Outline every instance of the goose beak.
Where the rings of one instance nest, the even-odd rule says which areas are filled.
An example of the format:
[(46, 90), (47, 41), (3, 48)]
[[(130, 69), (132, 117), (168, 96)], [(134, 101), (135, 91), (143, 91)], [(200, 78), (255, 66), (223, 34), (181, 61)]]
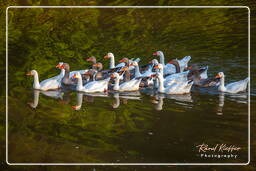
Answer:
[(159, 67), (160, 66), (156, 65), (155, 64), (154, 69), (159, 69)]
[(91, 66), (95, 67), (98, 67), (98, 64), (94, 64)]
[(32, 72), (27, 72), (26, 74), (27, 76), (31, 76), (32, 74)]
[(129, 63), (129, 66), (133, 66), (132, 62), (130, 65)]
[(154, 51), (153, 56), (157, 56), (157, 52), (155, 52)]
[(60, 68), (61, 65), (59, 63), (57, 66), (56, 64), (56, 68)]
[(107, 55), (103, 57), (105, 58), (103, 59), (106, 59), (111, 58)]
[(91, 57), (90, 57), (85, 60), (88, 62), (92, 61)]
[(58, 64), (56, 67), (56, 68), (63, 69), (64, 69), (64, 65), (62, 65)]
[(222, 75), (218, 74), (214, 77), (217, 78), (221, 78), (221, 76)]
[(77, 74), (75, 74), (71, 77), (74, 79), (77, 78)]

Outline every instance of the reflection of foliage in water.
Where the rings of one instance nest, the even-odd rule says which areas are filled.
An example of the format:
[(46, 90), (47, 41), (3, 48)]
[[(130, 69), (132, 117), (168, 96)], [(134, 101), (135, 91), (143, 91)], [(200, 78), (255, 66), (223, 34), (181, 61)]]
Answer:
[[(15, 156), (10, 155), (10, 159), (15, 158), (15, 161), (23, 161), (18, 154), (26, 151), (37, 150), (38, 147), (33, 145), (36, 141), (28, 142), (27, 138), (32, 139), (42, 138), (38, 146), (43, 146), (43, 148), (51, 148), (59, 143), (67, 149), (63, 151), (72, 150), (72, 147), (76, 148), (77, 147), (84, 152), (91, 153), (84, 158), (80, 158), (79, 161), (95, 162), (99, 161), (104, 153), (113, 153), (112, 155), (120, 151), (121, 147), (111, 141), (115, 140), (119, 142), (119, 138), (122, 134), (140, 132), (145, 130), (150, 124), (151, 116), (145, 116), (145, 113), (140, 114), (136, 108), (136, 103), (129, 102), (129, 106), (124, 107), (114, 112), (110, 106), (112, 99), (107, 98), (105, 99), (95, 98), (97, 101), (97, 106), (90, 103), (85, 103), (80, 112), (71, 110), (71, 104), (64, 104), (58, 103), (58, 100), (49, 98), (41, 94), (39, 97), (39, 103), (38, 108), (33, 109), (23, 103), (31, 100), (31, 93), (21, 88), (18, 88), (11, 91), (15, 93), (15, 98), (12, 94), (9, 98), (9, 117), (10, 145), (12, 148), (14, 139), (25, 138), (21, 141), (26, 141), (26, 146), (30, 149), (24, 148), (15, 151)], [(43, 160), (37, 158), (44, 155), (36, 155), (26, 161)], [(44, 141), (48, 141), (52, 143), (51, 145), (44, 144)], [(143, 127), (136, 125), (142, 121), (143, 121)], [(55, 157), (60, 159), (63, 157), (57, 156), (60, 154), (55, 154)], [(59, 150), (52, 149), (52, 151), (59, 153)], [(76, 101), (73, 96), (71, 102)], [(71, 96), (76, 95), (73, 92)], [(15, 109), (19, 106), (19, 110)], [(100, 154), (100, 156), (94, 157)], [(134, 153), (129, 154), (133, 155)]]

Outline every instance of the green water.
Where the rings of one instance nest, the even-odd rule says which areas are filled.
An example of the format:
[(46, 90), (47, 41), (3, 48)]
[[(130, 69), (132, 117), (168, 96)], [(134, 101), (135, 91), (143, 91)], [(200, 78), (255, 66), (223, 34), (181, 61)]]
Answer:
[[(226, 74), (226, 83), (246, 78), (248, 74), (248, 37), (247, 8), (242, 9), (9, 9), (9, 71), (8, 143), (8, 162), (13, 163), (118, 163), (157, 163), (221, 162), (247, 162), (248, 146), (248, 97), (246, 93), (241, 93), (237, 95), (221, 94), (214, 89), (193, 89), (190, 94), (177, 96), (158, 94), (148, 89), (142, 89), (138, 92), (131, 93), (83, 94), (75, 92), (50, 92), (51, 96), (42, 92), (32, 90), (32, 79), (26, 78), (25, 73), (32, 69), (37, 69), (41, 81), (59, 73), (54, 67), (60, 60), (69, 63), (72, 70), (84, 69), (91, 65), (84, 60), (93, 54), (107, 68), (110, 63), (102, 58), (108, 52), (114, 52), (117, 61), (124, 57), (141, 57), (141, 64), (145, 64), (153, 58), (152, 53), (157, 50), (162, 50), (166, 57), (166, 62), (174, 58), (180, 58), (189, 54), (192, 58), (191, 63), (209, 67), (208, 75), (213, 78), (220, 70)], [(196, 146), (203, 143), (211, 145), (220, 144), (234, 145), (242, 148), (240, 151), (232, 153), (238, 155), (238, 159), (201, 158)], [(82, 104), (80, 110), (76, 111), (71, 107), (78, 104)], [(252, 89), (252, 97), (256, 90)], [(33, 107), (27, 102), (32, 102)], [(255, 103), (254, 97), (251, 103)]]

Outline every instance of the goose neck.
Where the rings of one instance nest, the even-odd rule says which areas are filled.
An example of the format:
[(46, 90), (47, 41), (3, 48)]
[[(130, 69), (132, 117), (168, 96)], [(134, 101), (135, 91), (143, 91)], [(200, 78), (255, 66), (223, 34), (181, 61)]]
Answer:
[(115, 68), (115, 61), (114, 56), (111, 56), (110, 59), (110, 69)]
[(220, 84), (218, 89), (221, 91), (225, 91), (226, 90), (225, 85), (225, 79), (223, 75), (220, 79)]
[(113, 89), (115, 90), (119, 90), (119, 86), (120, 78), (118, 77), (116, 77)]
[(157, 77), (159, 82), (158, 91), (160, 92), (164, 92), (164, 88), (163, 77), (161, 75)]
[(135, 65), (135, 77), (140, 77), (141, 75), (139, 68), (139, 66), (137, 65)]
[(33, 88), (35, 89), (39, 89), (40, 88), (39, 77), (37, 72), (35, 72), (34, 75), (34, 79)]
[(160, 58), (160, 63), (163, 65), (165, 65), (165, 59), (164, 54), (160, 53), (162, 54), (159, 54)]
[(77, 77), (78, 80), (76, 89), (79, 90), (81, 90), (83, 87), (81, 74), (79, 72), (77, 73), (78, 75), (78, 79)]

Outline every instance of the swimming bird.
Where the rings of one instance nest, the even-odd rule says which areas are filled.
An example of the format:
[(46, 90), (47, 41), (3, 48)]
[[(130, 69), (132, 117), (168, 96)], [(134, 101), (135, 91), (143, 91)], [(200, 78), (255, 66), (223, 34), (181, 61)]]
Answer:
[[(39, 90), (44, 90), (44, 91), (48, 90), (52, 90), (57, 89), (61, 87), (61, 79), (63, 78), (65, 70), (63, 69), (62, 68), (60, 74), (54, 77), (50, 78), (47, 79), (42, 81), (43, 82), (39, 82), (39, 78), (38, 73), (36, 70), (33, 70), (27, 73), (26, 75), (30, 76), (34, 76), (33, 88)], [(59, 67), (59, 63), (58, 65), (55, 67)]]
[(237, 93), (245, 91), (247, 88), (248, 83), (249, 81), (249, 77), (246, 78), (246, 79), (231, 83), (230, 83), (226, 85), (225, 84), (225, 76), (223, 72), (219, 72), (216, 76), (216, 78), (220, 78), (220, 84), (218, 88), (218, 90), (222, 92), (233, 93)]
[(173, 73), (177, 73), (178, 71), (183, 72), (191, 58), (190, 56), (185, 56), (183, 59), (179, 60), (176, 59), (177, 63), (178, 61), (179, 66), (179, 70), (176, 69), (177, 66), (176, 66), (172, 63), (165, 64), (165, 59), (164, 55), (162, 51), (158, 51), (153, 53), (154, 56), (159, 56), (160, 58), (160, 62), (164, 67), (164, 75), (173, 74)]
[(179, 82), (175, 82), (169, 86), (165, 87), (164, 86), (164, 80), (163, 75), (159, 72), (151, 76), (155, 77), (154, 76), (158, 79), (159, 83), (159, 85), (157, 91), (161, 93), (170, 94), (184, 94), (189, 93), (193, 84), (193, 81)]
[[(115, 81), (114, 85), (113, 90), (118, 91), (135, 91), (139, 90), (139, 86), (142, 78), (136, 79), (138, 78), (133, 78), (132, 80), (126, 81), (120, 84), (119, 85), (120, 81), (120, 77), (122, 77), (117, 73), (115, 72), (110, 75), (111, 78), (115, 79)], [(123, 71), (128, 70), (128, 67), (123, 67), (121, 70)]]
[(103, 92), (108, 90), (108, 83), (110, 79), (110, 77), (107, 78), (107, 79), (95, 81), (92, 81), (88, 83), (83, 86), (82, 78), (80, 73), (78, 71), (75, 75), (74, 73), (73, 79), (74, 78), (78, 80), (76, 87), (77, 92), (78, 91), (91, 93), (96, 92)]

